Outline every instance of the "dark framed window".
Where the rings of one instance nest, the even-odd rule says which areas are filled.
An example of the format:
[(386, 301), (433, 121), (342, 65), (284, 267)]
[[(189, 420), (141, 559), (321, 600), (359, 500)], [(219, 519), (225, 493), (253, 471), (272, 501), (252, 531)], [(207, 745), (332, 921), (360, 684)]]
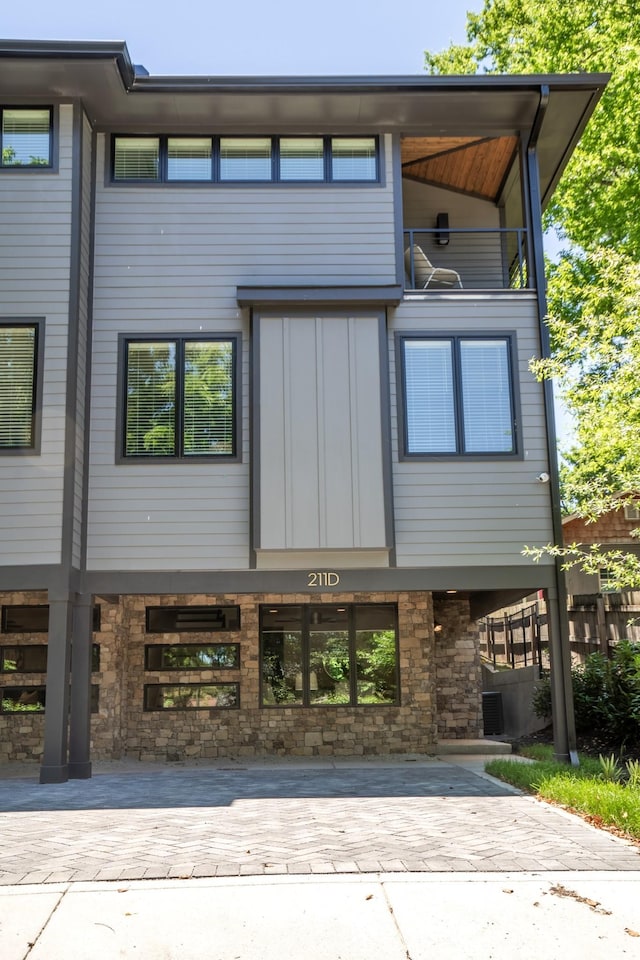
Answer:
[(113, 135), (111, 143), (111, 168), (113, 182), (152, 183), (181, 182), (210, 182), (226, 183), (375, 182), (379, 180), (379, 141), (377, 136), (225, 136)]
[(191, 137), (187, 138), (169, 137), (167, 141), (167, 181), (210, 181), (212, 176), (213, 151), (211, 137)]
[(282, 137), (279, 142), (279, 179), (284, 182), (321, 182), (326, 178), (325, 165), (325, 145), (323, 137)]
[[(46, 686), (16, 686), (0, 688), (0, 714), (44, 713), (46, 702)], [(99, 708), (99, 688), (98, 684), (91, 684), (90, 713), (97, 713)]]
[(134, 137), (114, 137), (113, 168), (113, 176), (114, 180), (139, 181), (159, 181), (161, 176), (160, 157), (160, 137), (138, 136)]
[(156, 458), (184, 460), (198, 458), (235, 458), (237, 446), (237, 372), (238, 336), (222, 338), (125, 339), (123, 343), (124, 357), (124, 415), (122, 456), (126, 459), (139, 458)]
[(0, 326), (0, 452), (19, 451), (33, 451), (37, 448), (39, 403), (38, 398), (40, 383), (40, 350), (41, 322), (1, 321)]
[(48, 107), (7, 107), (0, 108), (1, 121), (0, 126), (0, 168), (32, 168), (52, 167), (52, 109)]
[(394, 604), (316, 604), (300, 605), (262, 606), (260, 613), (261, 705), (267, 707), (347, 705), (354, 706), (399, 704), (397, 610)]
[(39, 605), (2, 605), (2, 633), (32, 633), (48, 631), (49, 609), (47, 604)]
[(479, 455), (514, 455), (517, 451), (511, 336), (432, 336), (412, 335), (399, 337), (404, 452), (406, 456)]
[(0, 646), (0, 673), (46, 673), (47, 667), (47, 644), (34, 644), (30, 645)]
[[(30, 605), (2, 605), (1, 629), (2, 633), (25, 633), (48, 632), (49, 614), (49, 604), (34, 604)], [(97, 633), (101, 628), (101, 605), (93, 605), (93, 617), (92, 630)]]
[(234, 709), (239, 707), (239, 685), (235, 683), (180, 683), (176, 684), (147, 684), (144, 688), (144, 709), (148, 711), (171, 710)]
[(219, 178), (221, 182), (228, 181), (269, 181), (273, 179), (272, 158), (272, 152), (273, 146), (271, 137), (234, 137), (220, 137), (219, 146)]
[[(47, 667), (47, 654), (48, 648), (46, 644), (27, 644), (10, 646), (6, 645), (0, 646), (0, 673), (46, 673)], [(100, 645), (93, 643), (92, 648), (92, 673), (100, 670)]]
[(205, 669), (221, 670), (239, 668), (239, 644), (179, 644), (173, 645), (155, 644), (145, 646), (145, 669), (150, 670), (182, 670)]
[(358, 137), (331, 137), (331, 178), (334, 182), (347, 181), (368, 181), (377, 179), (377, 142), (375, 137), (362, 138)]
[(236, 631), (240, 629), (240, 608), (236, 605), (222, 606), (209, 605), (205, 606), (154, 606), (146, 607), (146, 632), (154, 633)]

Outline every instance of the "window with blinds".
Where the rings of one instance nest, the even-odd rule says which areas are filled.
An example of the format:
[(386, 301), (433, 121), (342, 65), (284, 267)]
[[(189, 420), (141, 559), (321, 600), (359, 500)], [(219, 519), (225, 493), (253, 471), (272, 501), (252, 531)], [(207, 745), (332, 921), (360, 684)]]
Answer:
[(160, 139), (156, 137), (115, 137), (113, 147), (113, 163), (114, 179), (119, 180), (150, 181), (158, 181), (160, 177)]
[(0, 324), (0, 450), (32, 450), (36, 444), (36, 398), (38, 342), (39, 328), (37, 323), (23, 324)]
[(1, 119), (0, 134), (0, 167), (47, 167), (52, 165), (52, 108), (0, 108)]
[(376, 179), (377, 175), (376, 166), (376, 141), (374, 137), (366, 138), (333, 137), (331, 143), (332, 169), (332, 180), (337, 181), (368, 180)]
[(324, 155), (324, 143), (322, 138), (281, 138), (279, 155), (280, 169), (280, 179), (284, 181), (321, 181), (325, 178)]
[(411, 336), (400, 338), (400, 353), (404, 406), (404, 446), (406, 455), (489, 454), (515, 454), (516, 445), (510, 338), (478, 337), (452, 337), (428, 338)]
[(112, 139), (112, 177), (115, 182), (154, 183), (166, 182), (241, 183), (303, 183), (376, 182), (379, 176), (378, 137), (286, 136), (153, 136), (115, 135)]
[(177, 338), (169, 340), (125, 340), (125, 395), (124, 456), (128, 458), (137, 457), (184, 458), (199, 457), (234, 457), (236, 452), (236, 386), (235, 382), (236, 338), (199, 340)]
[(167, 149), (167, 179), (171, 181), (187, 181), (212, 180), (212, 145), (211, 138), (168, 138)]
[(272, 145), (270, 137), (252, 138), (234, 137), (220, 139), (220, 181), (268, 181), (272, 179)]

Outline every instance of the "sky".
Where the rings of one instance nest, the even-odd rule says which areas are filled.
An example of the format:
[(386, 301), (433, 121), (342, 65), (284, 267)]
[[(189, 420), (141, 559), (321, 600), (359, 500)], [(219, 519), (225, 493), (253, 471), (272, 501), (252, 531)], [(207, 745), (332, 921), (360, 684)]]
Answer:
[(5, 39), (126, 40), (132, 62), (144, 65), (151, 75), (370, 75), (415, 74), (423, 72), (423, 50), (439, 51), (453, 42), (465, 43), (466, 10), (477, 12), (484, 6), (482, 0), (402, 0), (402, 4), (377, 0), (324, 0), (315, 4), (304, 4), (297, 0), (230, 0), (125, 0), (111, 0), (104, 4), (75, 0), (25, 0), (20, 4), (5, 2), (0, 17), (0, 36)]

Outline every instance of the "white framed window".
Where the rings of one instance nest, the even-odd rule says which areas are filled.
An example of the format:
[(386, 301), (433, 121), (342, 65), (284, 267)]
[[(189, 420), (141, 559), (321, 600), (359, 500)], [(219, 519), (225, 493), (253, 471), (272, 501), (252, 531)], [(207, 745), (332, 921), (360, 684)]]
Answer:
[(601, 567), (598, 572), (599, 580), (599, 593), (614, 593), (619, 592), (619, 589), (615, 582), (613, 572), (609, 569), (605, 567)]

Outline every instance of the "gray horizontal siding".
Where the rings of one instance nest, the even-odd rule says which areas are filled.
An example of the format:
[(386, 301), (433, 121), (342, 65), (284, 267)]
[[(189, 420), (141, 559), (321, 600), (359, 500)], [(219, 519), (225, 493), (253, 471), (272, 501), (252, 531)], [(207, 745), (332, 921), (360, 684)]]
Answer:
[(0, 565), (53, 564), (60, 562), (65, 428), (65, 406), (71, 222), (71, 137), (72, 107), (62, 105), (59, 110), (59, 168), (58, 172), (14, 171), (0, 178), (0, 318), (45, 317), (45, 338), (41, 451), (39, 456), (0, 456)]
[(148, 332), (211, 334), (239, 331), (243, 334), (242, 384), (243, 454), (241, 463), (203, 461), (188, 463), (162, 464), (153, 462), (116, 464), (117, 380), (117, 334), (104, 330), (93, 333), (93, 370), (87, 562), (89, 569), (120, 570), (147, 569), (151, 570), (246, 569), (249, 565), (248, 382), (248, 324), (244, 316), (231, 318), (225, 323), (208, 322), (204, 329), (192, 322), (187, 325), (183, 317), (137, 325), (120, 320), (121, 331), (136, 334)]
[[(391, 187), (269, 186), (116, 186), (104, 184), (105, 137), (99, 137), (92, 366), (91, 459), (89, 490), (88, 563), (89, 569), (237, 569), (249, 566), (249, 472), (248, 315), (237, 307), (236, 286), (243, 284), (332, 284), (393, 282), (395, 278), (393, 200)], [(243, 332), (243, 447), (241, 464), (116, 464), (117, 344), (119, 334), (140, 335), (153, 332), (208, 335), (235, 331)], [(387, 185), (391, 181), (387, 150)]]
[[(552, 538), (549, 487), (534, 480), (542, 470), (548, 470), (542, 388), (529, 371), (529, 360), (539, 353), (535, 298), (525, 294), (502, 298), (453, 296), (403, 302), (391, 315), (390, 328), (393, 481), (397, 562), (399, 566), (463, 566), (471, 563), (525, 565), (532, 563), (521, 554), (524, 545), (548, 543)], [(521, 460), (443, 459), (400, 461), (397, 422), (397, 388), (394, 332), (421, 331), (435, 333), (516, 332), (522, 421), (520, 429)]]

